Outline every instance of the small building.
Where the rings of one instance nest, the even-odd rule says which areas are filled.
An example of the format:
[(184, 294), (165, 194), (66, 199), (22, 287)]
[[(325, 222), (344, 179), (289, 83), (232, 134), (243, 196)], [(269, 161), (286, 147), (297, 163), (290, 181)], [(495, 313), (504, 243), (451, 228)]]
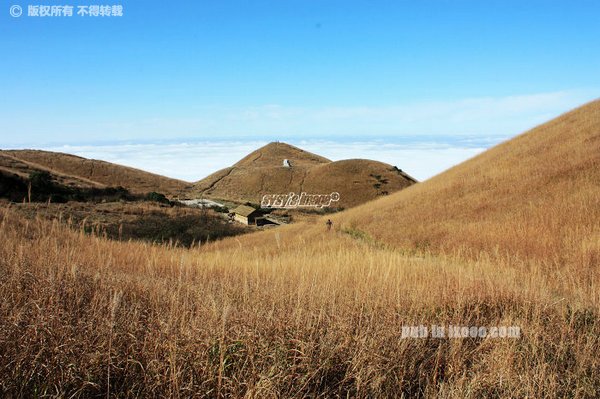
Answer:
[(288, 159), (284, 159), (283, 162), (283, 167), (290, 168), (292, 166), (290, 161)]
[(234, 215), (234, 220), (247, 225), (252, 225), (256, 223), (256, 219), (261, 216), (261, 212), (253, 207), (245, 205), (241, 205), (232, 211)]

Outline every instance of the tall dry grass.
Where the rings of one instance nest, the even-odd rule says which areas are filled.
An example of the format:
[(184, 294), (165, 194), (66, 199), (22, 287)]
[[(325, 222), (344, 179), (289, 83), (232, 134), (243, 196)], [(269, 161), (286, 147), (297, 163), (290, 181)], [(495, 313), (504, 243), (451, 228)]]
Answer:
[[(3, 245), (0, 250), (0, 390), (6, 396), (232, 397), (396, 397), (400, 396), (495, 397), (594, 397), (600, 388), (599, 332), (597, 298), (586, 297), (587, 287), (569, 284), (562, 276), (525, 264), (498, 263), (484, 257), (468, 262), (449, 257), (428, 255), (412, 256), (339, 233), (325, 231), (321, 225), (298, 227), (257, 235), (267, 241), (256, 247), (235, 239), (197, 251), (134, 243), (118, 243), (66, 229), (58, 223), (24, 221), (5, 208), (0, 226)], [(521, 339), (401, 339), (402, 325), (431, 324), (478, 325), (519, 325), (523, 331)]]

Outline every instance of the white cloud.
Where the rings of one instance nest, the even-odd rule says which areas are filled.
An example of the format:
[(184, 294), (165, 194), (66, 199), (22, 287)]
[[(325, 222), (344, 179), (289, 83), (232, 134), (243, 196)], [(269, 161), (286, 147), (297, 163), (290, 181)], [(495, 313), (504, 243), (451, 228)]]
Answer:
[[(231, 165), (252, 151), (266, 144), (266, 141), (213, 141), (207, 142), (158, 144), (99, 145), (44, 147), (48, 150), (70, 153), (88, 158), (99, 159), (133, 167), (171, 177), (189, 181), (197, 181), (220, 169)], [(428, 178), (483, 151), (486, 147), (440, 142), (413, 142), (401, 143), (369, 142), (358, 142), (312, 141), (292, 142), (302, 148), (334, 160), (356, 158), (373, 159), (397, 166), (421, 181)]]

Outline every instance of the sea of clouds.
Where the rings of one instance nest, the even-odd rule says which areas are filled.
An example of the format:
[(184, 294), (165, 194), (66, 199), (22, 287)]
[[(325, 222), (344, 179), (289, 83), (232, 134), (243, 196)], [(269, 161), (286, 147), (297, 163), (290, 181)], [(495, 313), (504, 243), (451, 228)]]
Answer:
[[(268, 143), (268, 140), (203, 140), (205, 141), (125, 143), (47, 146), (42, 149), (73, 154), (93, 159), (97, 159), (137, 168), (147, 171), (191, 182), (199, 180), (220, 169), (230, 166), (251, 152)], [(285, 142), (333, 160), (360, 158), (381, 161), (398, 167), (419, 180), (425, 180), (453, 166), (478, 154), (505, 138), (500, 137), (482, 138), (455, 137), (428, 139), (419, 138), (408, 138), (361, 141), (332, 141), (315, 139), (309, 140), (290, 140)]]

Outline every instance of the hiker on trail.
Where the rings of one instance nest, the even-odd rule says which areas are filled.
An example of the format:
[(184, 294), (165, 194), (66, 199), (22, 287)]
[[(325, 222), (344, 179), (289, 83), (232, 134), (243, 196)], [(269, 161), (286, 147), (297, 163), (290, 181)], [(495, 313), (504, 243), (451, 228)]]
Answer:
[(330, 229), (331, 231), (331, 228), (333, 224), (333, 223), (329, 218), (326, 223), (328, 232)]

